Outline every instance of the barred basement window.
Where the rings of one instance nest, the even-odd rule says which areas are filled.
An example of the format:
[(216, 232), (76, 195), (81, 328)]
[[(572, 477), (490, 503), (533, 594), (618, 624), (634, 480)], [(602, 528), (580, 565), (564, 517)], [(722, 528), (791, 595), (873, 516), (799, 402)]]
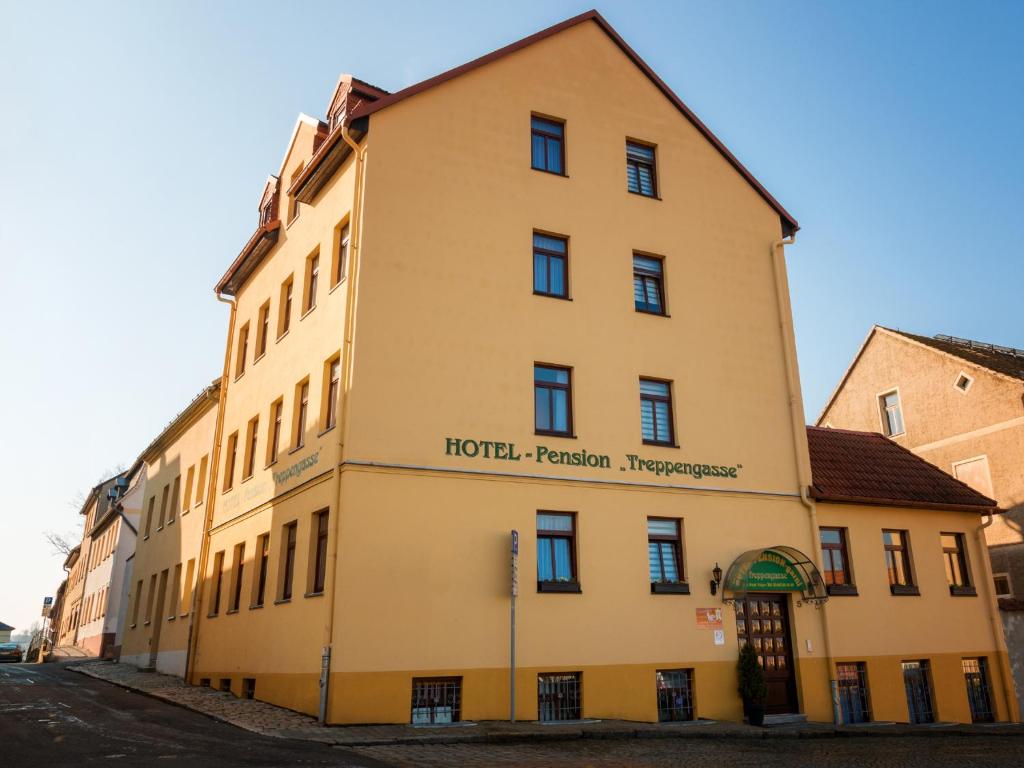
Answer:
[(962, 658), (962, 667), (967, 688), (967, 694), (972, 718), (972, 722), (994, 722), (994, 716), (992, 710), (986, 658)]
[(694, 719), (693, 696), (693, 669), (678, 669), (676, 670), (660, 670), (656, 672), (657, 688), (658, 714), (659, 722), (689, 721)]
[(200, 687), (211, 687), (211, 678), (201, 678), (199, 683)]
[(219, 681), (219, 691), (231, 693), (231, 678), (221, 678)]
[(571, 673), (538, 674), (538, 715), (541, 722), (573, 721), (581, 719), (582, 688), (580, 671)]
[(255, 694), (256, 682), (255, 678), (242, 678), (242, 698), (247, 699), (253, 699)]
[(901, 662), (907, 699), (909, 722), (913, 724), (931, 723), (935, 721), (932, 703), (932, 694), (930, 676), (930, 666), (928, 660)]
[(836, 669), (837, 687), (841, 714), (843, 724), (853, 724), (871, 721), (868, 694), (866, 668), (864, 662), (838, 663)]
[(413, 678), (410, 724), (417, 725), (438, 725), (459, 722), (461, 713), (461, 677), (449, 677), (445, 678)]

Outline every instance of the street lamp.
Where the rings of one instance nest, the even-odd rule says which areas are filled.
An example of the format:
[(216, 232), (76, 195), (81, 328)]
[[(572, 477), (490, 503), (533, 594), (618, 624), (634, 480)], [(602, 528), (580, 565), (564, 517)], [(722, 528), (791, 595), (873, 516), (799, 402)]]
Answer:
[(723, 573), (717, 561), (712, 573), (712, 579), (709, 585), (711, 595), (716, 595), (722, 578)]

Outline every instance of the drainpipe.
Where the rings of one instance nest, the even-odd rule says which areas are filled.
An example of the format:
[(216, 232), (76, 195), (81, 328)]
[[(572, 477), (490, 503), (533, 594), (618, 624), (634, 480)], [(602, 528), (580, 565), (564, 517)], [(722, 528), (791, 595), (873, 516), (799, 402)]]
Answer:
[(344, 439), (349, 409), (348, 393), (351, 385), (352, 357), (352, 343), (354, 332), (357, 283), (361, 258), (361, 233), (366, 147), (358, 144), (349, 134), (347, 125), (344, 121), (338, 129), (342, 138), (352, 150), (355, 160), (355, 173), (352, 211), (349, 224), (350, 232), (350, 246), (343, 331), (342, 368), (336, 403), (337, 422), (336, 427), (337, 448), (335, 460), (332, 497), (335, 501), (335, 509), (330, 518), (331, 530), (329, 534), (324, 596), (327, 603), (320, 668), (318, 721), (322, 726), (327, 724), (335, 610), (335, 589), (341, 509), (341, 470), (344, 452)]
[(191, 683), (197, 651), (204, 581), (209, 551), (209, 538), (216, 498), (216, 489), (225, 409), (230, 369), (230, 357), (236, 317), (237, 305), (236, 300), (223, 298), (218, 290), (214, 292), (217, 300), (230, 306), (229, 324), (218, 401), (218, 408), (209, 468), (208, 484), (205, 496), (206, 509), (201, 537), (200, 556), (196, 572), (195, 593), (190, 614), (189, 635), (186, 660), (185, 681)]
[[(795, 244), (795, 233), (787, 238), (772, 242), (770, 247), (784, 356), (788, 399), (794, 443), (794, 457), (796, 462), (800, 501), (807, 511), (812, 545), (811, 556), (819, 573), (822, 567), (819, 544), (819, 534), (816, 505), (809, 492), (812, 481), (810, 474), (810, 461), (804, 420), (795, 342), (795, 332), (792, 325), (792, 313), (784, 257), (784, 246)], [(829, 627), (827, 605), (821, 605), (826, 662), (830, 681), (830, 697), (832, 704), (834, 723), (838, 725), (841, 719), (834, 677), (834, 663)]]
[(1007, 708), (1007, 719), (1011, 722), (1018, 722), (1020, 719), (1015, 692), (1015, 686), (1008, 659), (1008, 651), (1006, 645), (995, 592), (990, 560), (988, 554), (988, 547), (984, 531), (995, 521), (990, 510), (985, 516), (985, 521), (976, 528), (976, 536), (983, 561), (983, 582), (993, 638), (999, 658), (999, 673)]

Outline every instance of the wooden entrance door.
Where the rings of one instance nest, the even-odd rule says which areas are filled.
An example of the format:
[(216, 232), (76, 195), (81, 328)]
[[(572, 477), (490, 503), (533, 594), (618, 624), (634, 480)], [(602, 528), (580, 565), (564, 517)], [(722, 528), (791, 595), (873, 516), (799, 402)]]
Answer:
[(751, 644), (757, 653), (767, 681), (768, 693), (765, 710), (769, 714), (797, 713), (798, 709), (786, 596), (782, 594), (752, 594), (735, 602), (738, 640), (741, 648), (746, 644)]

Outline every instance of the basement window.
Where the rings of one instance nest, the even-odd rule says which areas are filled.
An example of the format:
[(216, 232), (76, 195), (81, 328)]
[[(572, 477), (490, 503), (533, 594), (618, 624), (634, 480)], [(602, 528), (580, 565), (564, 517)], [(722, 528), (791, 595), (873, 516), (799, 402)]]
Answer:
[(973, 378), (962, 372), (961, 372), (956, 379), (955, 384), (956, 389), (964, 393), (968, 391), (973, 383)]
[(242, 678), (242, 698), (247, 699), (253, 699), (255, 694), (256, 682), (255, 678)]
[(443, 725), (460, 721), (462, 677), (450, 677), (448, 678), (413, 678), (411, 713), (411, 725)]
[(231, 693), (231, 678), (221, 678), (219, 681), (219, 691)]

